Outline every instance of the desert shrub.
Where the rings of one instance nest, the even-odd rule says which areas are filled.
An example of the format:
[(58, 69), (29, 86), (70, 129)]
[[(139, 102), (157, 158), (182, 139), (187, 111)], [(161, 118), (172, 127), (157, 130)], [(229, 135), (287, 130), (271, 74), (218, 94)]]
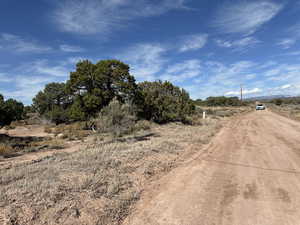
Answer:
[(242, 104), (238, 97), (231, 97), (220, 96), (216, 97), (209, 97), (205, 100), (203, 104), (204, 104), (208, 106), (241, 106)]
[(33, 142), (30, 143), (27, 149), (24, 150), (27, 152), (32, 152), (45, 149), (61, 149), (65, 148), (65, 144), (62, 140), (54, 139), (50, 139), (46, 140)]
[(234, 111), (226, 110), (217, 110), (215, 113), (216, 116), (223, 117), (229, 117), (235, 114), (235, 112)]
[(54, 135), (59, 137), (59, 138), (71, 140), (82, 140), (90, 134), (90, 132), (87, 128), (87, 124), (84, 122), (75, 122), (71, 124), (60, 124), (54, 127), (49, 126), (45, 127), (45, 132), (54, 134)]
[(138, 120), (134, 126), (134, 130), (137, 131), (146, 130), (150, 130), (152, 125), (151, 126), (151, 122), (146, 120), (139, 120), (139, 122)]
[(187, 125), (197, 126), (201, 126), (203, 124), (202, 113), (201, 115), (199, 114), (192, 114), (194, 115), (188, 116), (186, 117), (185, 121), (182, 122)]
[(12, 130), (16, 128), (14, 125), (10, 124), (11, 125), (7, 125), (3, 127), (5, 130)]
[(17, 121), (12, 121), (10, 124), (11, 127), (23, 126), (27, 125), (26, 124), (25, 120), (15, 120)]
[(275, 99), (274, 99), (270, 102), (273, 103), (278, 106), (282, 105), (283, 104), (283, 100), (279, 98)]
[(111, 101), (109, 105), (103, 108), (99, 115), (94, 121), (96, 127), (99, 133), (110, 133), (117, 137), (133, 132), (137, 119), (134, 107), (128, 104), (121, 104), (116, 98)]
[(53, 131), (53, 130), (52, 126), (45, 126), (44, 128), (44, 132), (47, 133), (51, 134)]
[(192, 114), (195, 110), (195, 106), (189, 95), (185, 90), (173, 85), (172, 83), (166, 81), (166, 82), (157, 81), (155, 82), (144, 82), (139, 84), (142, 94), (144, 100), (144, 104), (142, 110), (143, 117), (148, 120), (151, 120), (158, 123), (163, 123), (175, 121), (184, 121), (186, 117)]
[(0, 146), (0, 156), (4, 156), (4, 157), (9, 155), (13, 150), (13, 148), (9, 145), (1, 143)]

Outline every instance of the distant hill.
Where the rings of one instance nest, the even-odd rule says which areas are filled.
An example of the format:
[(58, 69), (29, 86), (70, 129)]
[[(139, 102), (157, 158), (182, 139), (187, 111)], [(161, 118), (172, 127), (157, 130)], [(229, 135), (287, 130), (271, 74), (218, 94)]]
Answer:
[(269, 96), (260, 96), (247, 98), (244, 100), (248, 101), (246, 100), (251, 101), (255, 101), (270, 100), (280, 98), (289, 98), (293, 96), (285, 95), (271, 95)]

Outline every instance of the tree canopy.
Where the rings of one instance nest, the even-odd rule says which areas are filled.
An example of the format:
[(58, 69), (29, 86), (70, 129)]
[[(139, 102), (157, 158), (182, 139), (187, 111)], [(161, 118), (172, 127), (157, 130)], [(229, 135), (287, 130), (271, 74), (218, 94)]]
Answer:
[(195, 107), (187, 92), (185, 90), (178, 87), (167, 81), (163, 82), (162, 81), (146, 82), (139, 83), (144, 101), (143, 109), (144, 117), (149, 120), (152, 120), (159, 123), (163, 123), (173, 121), (184, 121), (186, 116), (191, 114), (195, 109)]
[(70, 104), (71, 106), (72, 101), (69, 95), (67, 94), (66, 89), (66, 84), (64, 83), (50, 83), (45, 86), (44, 90), (39, 92), (35, 97), (33, 100), (33, 105), (34, 109), (42, 115), (51, 120), (54, 122), (59, 123), (68, 121), (68, 108)]
[(84, 121), (94, 117), (114, 99), (123, 104), (128, 104), (135, 108), (138, 117), (161, 123), (172, 121), (182, 121), (186, 115), (191, 114), (194, 109), (194, 105), (187, 92), (169, 82), (145, 82), (137, 84), (134, 77), (130, 73), (130, 69), (128, 65), (118, 60), (101, 60), (95, 64), (87, 60), (77, 62), (76, 70), (70, 73), (70, 79), (65, 83), (51, 83), (47, 85), (44, 90), (39, 92), (33, 100), (33, 106), (40, 114), (57, 123), (76, 121)]
[(96, 115), (103, 107), (107, 106), (112, 99), (116, 97), (121, 102), (136, 102), (137, 92), (137, 85), (133, 76), (130, 75), (129, 70), (129, 66), (117, 60), (102, 60), (95, 64), (87, 60), (77, 63), (75, 72), (71, 72), (70, 78), (67, 82), (67, 92), (72, 95), (74, 104), (71, 111), (71, 117), (76, 120), (81, 120), (89, 118)]
[(24, 105), (20, 102), (17, 101), (13, 99), (9, 99), (5, 101), (3, 96), (0, 93), (0, 126), (3, 126), (8, 125), (13, 121), (22, 119), (24, 114)]

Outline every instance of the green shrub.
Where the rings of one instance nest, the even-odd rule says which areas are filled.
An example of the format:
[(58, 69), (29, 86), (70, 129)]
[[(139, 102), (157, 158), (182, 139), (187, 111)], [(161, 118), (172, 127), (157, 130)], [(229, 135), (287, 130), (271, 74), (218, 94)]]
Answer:
[(206, 104), (208, 106), (241, 106), (242, 104), (238, 97), (230, 97), (221, 96), (217, 97), (209, 97), (205, 100), (203, 104)]
[(116, 98), (111, 101), (109, 105), (103, 108), (99, 115), (94, 121), (96, 127), (99, 133), (110, 133), (117, 137), (133, 132), (134, 130), (137, 119), (134, 107), (128, 104), (121, 104)]
[(163, 123), (175, 121), (185, 121), (186, 117), (192, 114), (195, 110), (195, 106), (193, 102), (190, 98), (188, 94), (185, 90), (173, 85), (172, 83), (166, 81), (166, 82), (157, 81), (155, 82), (144, 82), (139, 84), (144, 101), (142, 109), (142, 117), (148, 120), (151, 120), (158, 123)]
[(275, 99), (271, 101), (273, 103), (278, 106), (282, 105), (283, 104), (283, 100), (279, 98), (277, 99)]

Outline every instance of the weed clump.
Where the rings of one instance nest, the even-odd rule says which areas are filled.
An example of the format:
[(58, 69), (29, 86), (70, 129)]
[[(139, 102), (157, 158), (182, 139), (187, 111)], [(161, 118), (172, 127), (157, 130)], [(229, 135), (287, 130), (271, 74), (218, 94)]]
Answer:
[(12, 153), (13, 149), (10, 145), (5, 144), (1, 143), (0, 146), (0, 156), (6, 157), (10, 154)]
[(113, 99), (108, 106), (104, 107), (97, 118), (94, 121), (95, 126), (98, 132), (101, 133), (110, 133), (114, 135), (112, 136), (119, 137), (120, 137), (124, 135), (132, 133), (135, 129), (136, 127), (137, 117), (135, 112), (134, 107), (128, 104), (121, 104), (117, 99)]

